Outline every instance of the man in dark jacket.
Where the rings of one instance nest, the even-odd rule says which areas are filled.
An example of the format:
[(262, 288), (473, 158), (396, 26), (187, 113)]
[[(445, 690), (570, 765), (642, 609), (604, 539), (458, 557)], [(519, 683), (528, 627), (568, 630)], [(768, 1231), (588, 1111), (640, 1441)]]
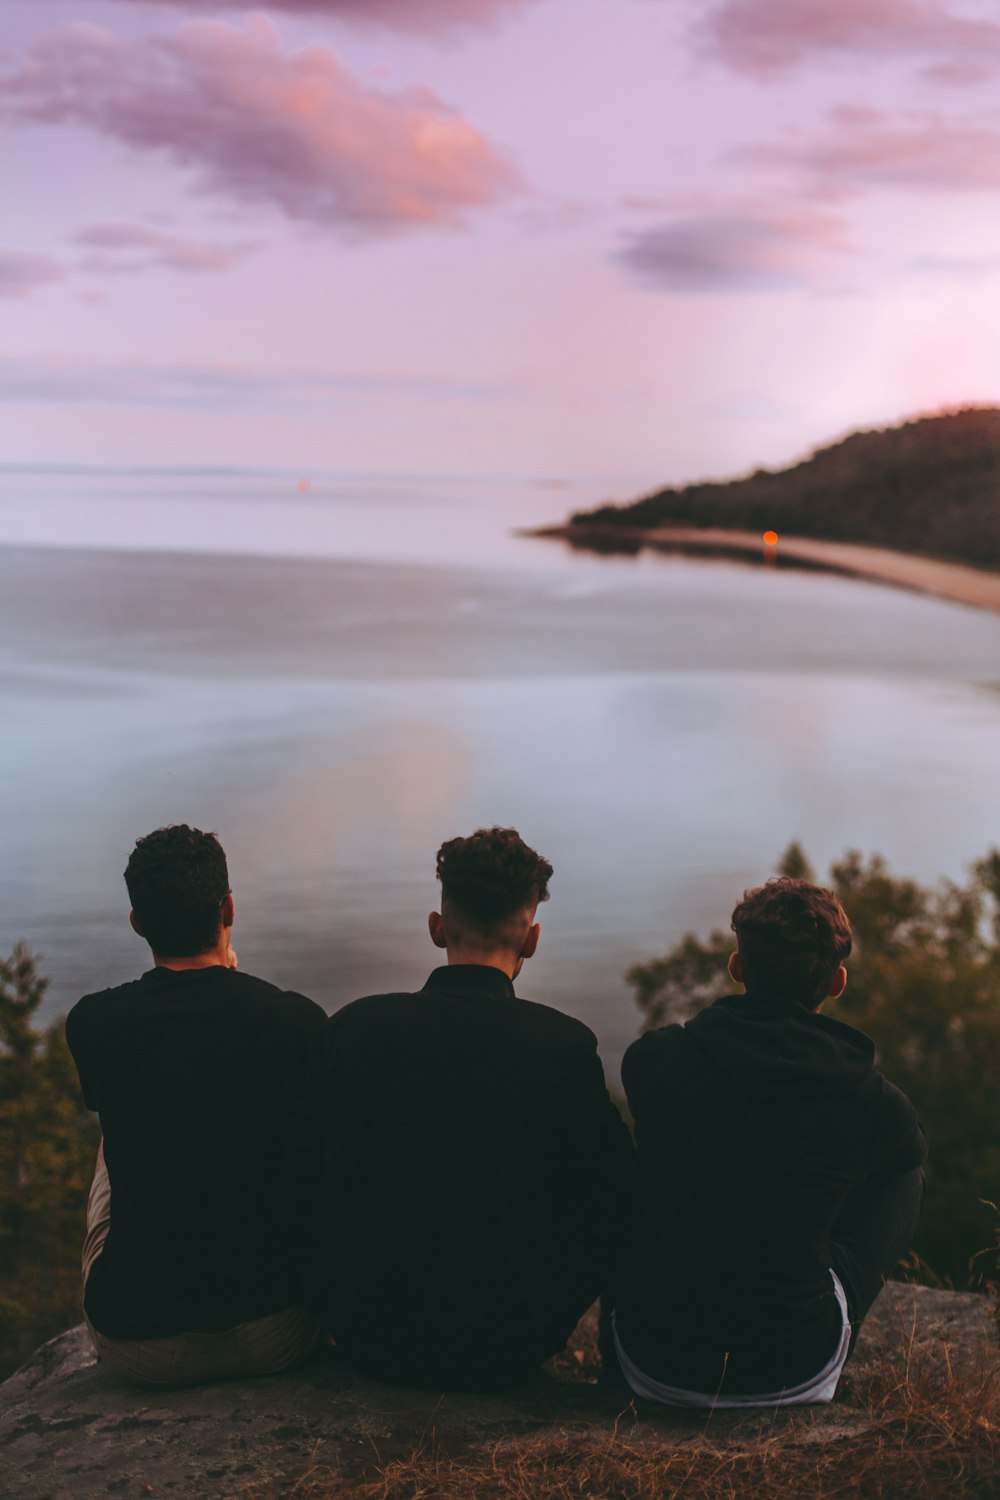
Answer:
[(848, 919), (832, 892), (786, 877), (747, 893), (731, 918), (739, 949), (730, 958), (730, 973), (747, 993), (721, 999), (688, 1022), (647, 1033), (626, 1052), (622, 1073), (635, 1125), (640, 1176), (616, 1288), (615, 1332), (623, 1373), (637, 1395), (681, 1406), (773, 1405), (830, 1399), (861, 1322), (913, 1235), (922, 1198), (926, 1138), (910, 1101), (875, 1069), (873, 1042), (855, 1029), (820, 1013), (823, 1001), (842, 994), (852, 939)]
[(512, 983), (538, 943), (537, 904), (546, 899), (552, 867), (510, 829), (494, 828), (444, 843), (437, 856), (442, 908), (429, 917), (430, 938), (449, 958), (417, 993), (369, 995), (331, 1017), (301, 1124), (305, 1139), (322, 1141), (322, 1156), (313, 1190), (306, 1282), (340, 1350), (364, 1373), (397, 1383), (451, 1389), (491, 1389), (514, 1383), (562, 1348), (575, 1323), (606, 1284), (611, 1243), (632, 1153), (628, 1133), (608, 1095), (593, 1035), (583, 1024), (553, 1009), (517, 998)]
[(138, 980), (82, 998), (67, 1017), (67, 1039), (77, 1065), (85, 1102), (99, 1114), (104, 1139), (90, 1196), (83, 1261), (86, 1315), (97, 1352), (120, 1373), (145, 1384), (168, 1385), (278, 1370), (304, 1357), (317, 1341), (318, 1321), (302, 1300), (278, 1205), (289, 1125), (309, 1056), (321, 1037), (327, 1016), (312, 1001), (237, 971), (230, 939), (235, 914), (224, 852), (215, 835), (177, 824), (138, 840), (125, 872), (133, 928), (152, 948), (154, 966)]

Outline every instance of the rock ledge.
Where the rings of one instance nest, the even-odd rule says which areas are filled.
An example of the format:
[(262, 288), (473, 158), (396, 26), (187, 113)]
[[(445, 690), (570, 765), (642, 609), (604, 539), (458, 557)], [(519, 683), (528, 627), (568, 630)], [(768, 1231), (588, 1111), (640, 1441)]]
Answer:
[(9, 1500), (93, 1500), (97, 1497), (170, 1496), (183, 1500), (246, 1500), (247, 1494), (283, 1496), (315, 1465), (359, 1473), (369, 1464), (408, 1456), (431, 1436), (450, 1453), (475, 1453), (546, 1438), (570, 1440), (609, 1434), (626, 1420), (643, 1448), (676, 1449), (703, 1440), (708, 1420), (714, 1445), (752, 1447), (765, 1442), (789, 1449), (864, 1435), (874, 1424), (868, 1399), (873, 1389), (919, 1367), (922, 1378), (973, 1377), (997, 1357), (995, 1332), (986, 1298), (892, 1283), (876, 1303), (833, 1405), (763, 1413), (718, 1413), (699, 1418), (630, 1402), (627, 1392), (600, 1388), (549, 1370), (502, 1397), (412, 1392), (359, 1379), (333, 1352), (323, 1353), (297, 1372), (163, 1393), (132, 1388), (97, 1363), (82, 1325), (45, 1344), (23, 1368), (0, 1386), (0, 1493)]

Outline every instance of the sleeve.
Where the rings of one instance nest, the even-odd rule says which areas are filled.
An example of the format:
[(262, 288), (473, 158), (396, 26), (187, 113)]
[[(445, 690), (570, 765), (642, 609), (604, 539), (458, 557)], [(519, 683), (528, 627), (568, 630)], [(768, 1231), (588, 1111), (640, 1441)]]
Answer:
[(635, 1174), (635, 1155), (630, 1132), (609, 1094), (594, 1035), (582, 1026), (563, 1074), (563, 1085), (556, 1103), (560, 1115), (555, 1127), (564, 1142), (563, 1162), (571, 1164), (564, 1180), (569, 1220), (577, 1225), (578, 1248), (585, 1262), (608, 1270)]
[(66, 1040), (75, 1063), (77, 1070), (84, 1102), (88, 1109), (96, 1112), (99, 1107), (90, 1072), (85, 1061), (86, 1050), (78, 1003), (68, 1015), (65, 1026)]
[(674, 1023), (644, 1034), (627, 1049), (622, 1062), (622, 1078), (629, 1109), (634, 1119), (638, 1119), (643, 1113), (651, 1075), (658, 1092), (662, 1092), (662, 1071), (657, 1065), (657, 1059), (662, 1058), (674, 1047), (676, 1039), (683, 1035), (683, 1028)]
[(903, 1092), (883, 1078), (878, 1133), (869, 1166), (869, 1175), (876, 1177), (889, 1177), (917, 1169), (926, 1161), (928, 1150), (927, 1134), (920, 1122), (915, 1108)]
[(298, 1244), (310, 1219), (323, 1158), (330, 1102), (336, 1083), (329, 1075), (330, 1029), (332, 1022), (317, 1006), (317, 1018), (309, 1015), (303, 1028), (304, 1066), (288, 1123), (280, 1200), (282, 1213), (291, 1239)]

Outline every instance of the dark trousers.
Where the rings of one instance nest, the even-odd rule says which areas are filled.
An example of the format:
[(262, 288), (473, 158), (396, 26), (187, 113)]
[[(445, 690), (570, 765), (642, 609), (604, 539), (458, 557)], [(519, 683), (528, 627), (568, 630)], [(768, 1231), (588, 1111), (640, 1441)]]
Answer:
[(924, 1173), (919, 1169), (892, 1178), (867, 1180), (849, 1194), (835, 1223), (832, 1234), (832, 1267), (844, 1287), (852, 1325), (851, 1352), (854, 1347), (862, 1323), (886, 1281), (912, 1242), (924, 1197)]
[[(924, 1173), (919, 1169), (890, 1178), (869, 1179), (848, 1194), (832, 1232), (832, 1266), (844, 1288), (852, 1327), (849, 1354), (853, 1352), (863, 1322), (880, 1291), (912, 1243), (924, 1197)], [(601, 1384), (621, 1385), (625, 1383), (618, 1362), (610, 1321), (613, 1299), (608, 1295), (601, 1297), (600, 1346), (602, 1365)]]

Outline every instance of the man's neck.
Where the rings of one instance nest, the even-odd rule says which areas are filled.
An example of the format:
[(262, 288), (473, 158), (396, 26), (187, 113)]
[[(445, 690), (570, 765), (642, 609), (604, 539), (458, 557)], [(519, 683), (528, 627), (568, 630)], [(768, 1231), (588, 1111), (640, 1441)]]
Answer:
[(465, 965), (486, 967), (498, 969), (513, 981), (521, 967), (520, 957), (507, 950), (501, 950), (485, 953), (480, 950), (456, 949), (449, 947), (447, 951), (448, 966)]
[(228, 967), (226, 954), (218, 949), (214, 948), (201, 954), (181, 957), (165, 957), (153, 954), (155, 966), (177, 971), (203, 969), (215, 966)]

